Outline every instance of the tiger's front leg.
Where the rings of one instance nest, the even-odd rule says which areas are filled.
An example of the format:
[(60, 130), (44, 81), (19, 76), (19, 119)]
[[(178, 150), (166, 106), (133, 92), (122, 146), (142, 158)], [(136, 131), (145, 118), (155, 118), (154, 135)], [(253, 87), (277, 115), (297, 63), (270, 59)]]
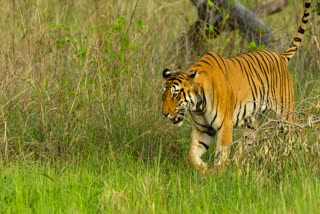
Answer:
[(209, 148), (213, 142), (213, 136), (205, 132), (199, 130), (195, 127), (193, 127), (192, 134), (192, 141), (190, 147), (189, 154), (189, 158), (192, 163), (195, 167), (197, 169), (201, 172), (202, 176), (204, 176), (205, 175), (208, 168), (208, 164), (204, 162), (201, 158), (201, 157)]

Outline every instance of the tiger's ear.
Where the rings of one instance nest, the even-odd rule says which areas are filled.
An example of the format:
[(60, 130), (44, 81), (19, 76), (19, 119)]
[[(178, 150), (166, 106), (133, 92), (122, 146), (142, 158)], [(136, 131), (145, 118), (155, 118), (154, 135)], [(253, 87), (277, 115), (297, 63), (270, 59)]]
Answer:
[(163, 71), (162, 75), (164, 79), (168, 78), (172, 73), (168, 68), (165, 68)]
[(186, 72), (187, 74), (190, 78), (194, 78), (196, 76), (197, 72), (197, 70), (193, 70), (195, 71), (188, 71)]

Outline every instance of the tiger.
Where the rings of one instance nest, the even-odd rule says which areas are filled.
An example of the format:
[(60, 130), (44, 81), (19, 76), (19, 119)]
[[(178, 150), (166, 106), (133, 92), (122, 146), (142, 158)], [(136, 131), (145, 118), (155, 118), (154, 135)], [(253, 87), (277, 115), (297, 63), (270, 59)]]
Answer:
[(297, 51), (300, 45), (309, 20), (311, 0), (304, 0), (304, 12), (298, 29), (289, 47), (281, 54), (268, 50), (262, 50), (240, 54), (234, 57), (224, 58), (214, 52), (208, 52), (185, 70), (170, 70), (166, 67), (162, 73), (163, 78), (162, 91), (162, 113), (164, 117), (169, 119), (174, 125), (182, 126), (186, 111), (191, 115), (192, 122), (191, 143), (189, 149), (189, 159), (196, 169), (204, 176), (208, 169), (208, 164), (200, 158), (209, 148), (212, 145), (214, 136), (217, 135), (217, 139), (213, 169), (218, 168), (229, 162), (229, 155), (232, 142), (233, 133), (233, 129), (240, 126), (244, 127), (244, 134), (258, 128), (259, 124), (258, 119), (267, 109), (275, 111), (283, 120), (290, 121), (294, 121), (294, 93), (293, 82), (288, 67), (288, 63)]

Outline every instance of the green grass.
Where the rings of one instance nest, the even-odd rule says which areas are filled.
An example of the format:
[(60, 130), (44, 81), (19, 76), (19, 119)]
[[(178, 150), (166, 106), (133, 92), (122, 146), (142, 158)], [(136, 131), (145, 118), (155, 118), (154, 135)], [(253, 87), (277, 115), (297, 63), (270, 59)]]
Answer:
[(142, 160), (128, 157), (122, 157), (116, 161), (111, 161), (107, 159), (99, 160), (99, 164), (92, 162), (49, 164), (15, 164), (11, 166), (1, 166), (0, 182), (1, 192), (0, 206), (2, 213), (95, 213), (99, 212), (108, 213), (171, 213), (175, 212), (192, 213), (227, 213), (231, 212), (242, 213), (285, 213), (289, 212), (300, 213), (317, 213), (320, 203), (320, 180), (319, 175), (303, 170), (298, 171), (292, 175), (292, 168), (288, 167), (277, 180), (267, 180), (268, 175), (258, 175), (253, 172), (244, 173), (238, 168), (230, 167), (220, 176), (207, 176), (203, 181), (199, 174), (191, 167), (181, 164), (173, 164), (160, 157), (149, 164)]
[[(303, 129), (294, 135), (295, 145), (290, 154), (282, 154), (293, 146), (280, 137), (273, 142), (274, 137), (258, 146), (248, 155), (244, 154), (239, 164), (232, 162), (220, 175), (208, 175), (204, 180), (193, 168), (187, 159), (191, 123), (187, 119), (185, 125), (178, 129), (162, 118), (160, 111), (161, 71), (166, 67), (185, 67), (194, 60), (189, 53), (178, 54), (174, 49), (174, 43), (196, 18), (196, 12), (190, 1), (115, 1), (69, 1), (63, 2), (55, 0), (31, 1), (0, 1), (0, 11), (2, 15), (0, 21), (0, 120), (0, 213), (216, 213), (317, 213), (320, 202), (319, 174), (320, 170), (319, 126)], [(314, 36), (320, 35), (320, 29), (317, 23), (319, 17), (314, 17), (313, 31), (308, 31), (299, 52), (289, 65), (294, 77), (297, 107), (302, 123), (306, 123), (309, 115), (319, 115), (319, 69), (319, 53), (315, 46)], [(296, 1), (290, 1), (285, 11), (265, 19), (267, 24), (283, 42), (285, 48), (296, 30), (295, 14), (302, 6), (295, 6)], [(209, 41), (209, 50), (213, 50), (226, 57), (247, 50), (250, 45), (236, 32), (223, 33), (217, 38)], [(213, 147), (203, 158), (213, 164)], [(272, 136), (275, 132), (271, 129), (260, 136)], [(234, 138), (238, 140), (242, 132), (238, 130)]]

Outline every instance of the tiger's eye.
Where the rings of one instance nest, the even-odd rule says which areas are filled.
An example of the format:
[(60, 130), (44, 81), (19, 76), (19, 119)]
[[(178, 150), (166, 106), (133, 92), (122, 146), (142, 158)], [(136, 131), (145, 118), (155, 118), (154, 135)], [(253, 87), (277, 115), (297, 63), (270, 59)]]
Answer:
[(179, 93), (173, 93), (173, 95), (172, 95), (175, 100), (178, 96), (179, 94)]

